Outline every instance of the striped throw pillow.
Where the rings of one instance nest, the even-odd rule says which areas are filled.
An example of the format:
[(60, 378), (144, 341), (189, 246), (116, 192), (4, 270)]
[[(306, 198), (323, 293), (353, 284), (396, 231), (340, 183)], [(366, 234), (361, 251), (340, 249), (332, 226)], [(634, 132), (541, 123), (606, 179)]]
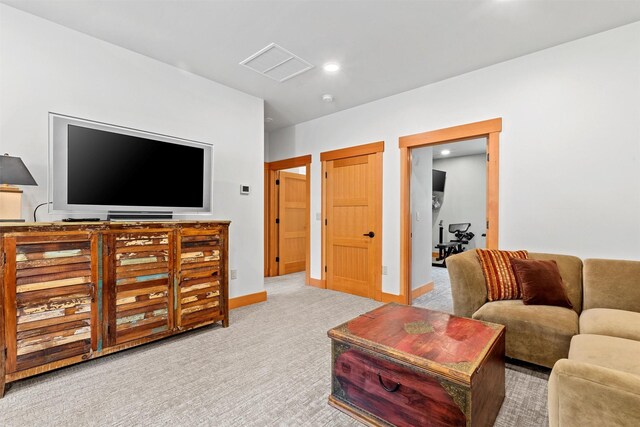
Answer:
[(515, 276), (510, 260), (511, 258), (528, 259), (528, 252), (524, 250), (516, 251), (489, 250), (485, 249), (477, 249), (476, 251), (482, 268), (486, 283), (488, 301), (522, 299), (522, 291)]

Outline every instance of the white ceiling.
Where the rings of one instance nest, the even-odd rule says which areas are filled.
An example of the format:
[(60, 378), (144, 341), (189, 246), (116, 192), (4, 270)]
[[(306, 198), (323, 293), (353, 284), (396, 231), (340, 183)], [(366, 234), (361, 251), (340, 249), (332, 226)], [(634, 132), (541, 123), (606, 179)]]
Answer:
[[(459, 157), (482, 154), (486, 153), (486, 138), (482, 137), (469, 140), (461, 141), (440, 145), (433, 147), (433, 160)], [(445, 155), (441, 154), (442, 150), (449, 150), (451, 154)]]
[[(200, 0), (0, 0), (9, 5), (264, 99), (266, 116), (274, 119), (265, 125), (268, 131), (319, 117), (572, 40), (640, 20), (640, 0), (412, 0), (361, 1), (301, 0), (294, 1)], [(313, 69), (281, 83), (251, 71), (238, 63), (273, 42), (314, 65)], [(328, 75), (321, 68), (327, 61), (338, 61), (343, 69), (335, 75)], [(324, 103), (320, 97), (327, 93), (334, 95), (334, 103)]]

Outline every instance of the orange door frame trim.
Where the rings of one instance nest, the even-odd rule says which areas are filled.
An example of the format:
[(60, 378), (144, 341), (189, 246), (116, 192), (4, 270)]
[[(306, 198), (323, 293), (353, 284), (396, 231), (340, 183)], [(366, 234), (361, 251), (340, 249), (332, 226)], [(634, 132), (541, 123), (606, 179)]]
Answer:
[[(322, 163), (322, 177), (326, 177), (326, 162), (328, 161), (372, 154), (379, 154), (380, 158), (379, 162), (380, 166), (379, 175), (376, 179), (380, 180), (380, 194), (382, 194), (382, 160), (381, 156), (384, 151), (384, 141), (380, 141), (367, 144), (329, 151), (320, 153), (320, 159)], [(321, 279), (312, 279), (312, 285), (318, 287), (326, 289), (326, 273), (324, 268), (327, 264), (326, 255), (326, 235), (325, 228), (323, 225), (321, 233), (321, 253), (322, 258)], [(381, 300), (385, 302), (390, 301), (382, 291), (381, 274), (381, 270), (377, 281), (374, 285), (375, 290), (374, 294), (376, 300)], [(326, 183), (324, 179), (322, 181), (322, 201), (321, 205), (323, 222), (327, 218), (326, 197)], [(379, 213), (376, 220), (380, 239), (382, 239), (382, 200), (377, 200), (377, 209)], [(382, 255), (382, 244), (379, 244), (380, 250), (379, 256), (381, 262)]]
[(410, 201), (411, 156), (411, 149), (421, 147), (432, 146), (481, 137), (487, 137), (487, 196), (486, 200), (487, 208), (487, 233), (486, 242), (487, 248), (498, 249), (499, 216), (498, 212), (499, 200), (499, 139), (502, 128), (502, 117), (488, 120), (426, 132), (405, 136), (399, 138), (401, 183), (401, 209), (400, 224), (401, 228), (400, 257), (401, 266), (400, 277), (400, 298), (404, 304), (412, 304), (412, 296), (410, 279), (411, 275), (411, 224)]
[(264, 233), (264, 259), (265, 265), (264, 269), (265, 277), (276, 276), (272, 268), (271, 259), (275, 259), (273, 254), (271, 242), (277, 235), (275, 232), (275, 219), (272, 214), (273, 212), (272, 207), (275, 202), (274, 196), (275, 192), (275, 176), (278, 171), (298, 167), (306, 167), (306, 211), (305, 215), (306, 221), (306, 238), (307, 242), (305, 252), (305, 284), (310, 285), (310, 199), (311, 169), (312, 155), (306, 155), (287, 159), (265, 163), (264, 168), (264, 175), (265, 207), (264, 214), (265, 218), (264, 222), (265, 226)]

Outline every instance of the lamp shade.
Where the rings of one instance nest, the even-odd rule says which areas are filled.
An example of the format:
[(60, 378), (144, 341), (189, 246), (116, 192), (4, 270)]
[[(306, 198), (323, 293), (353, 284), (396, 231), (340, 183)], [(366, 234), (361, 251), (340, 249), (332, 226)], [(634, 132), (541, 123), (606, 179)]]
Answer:
[(13, 157), (6, 154), (1, 156), (0, 157), (0, 184), (19, 185), (37, 185), (36, 182), (20, 157)]

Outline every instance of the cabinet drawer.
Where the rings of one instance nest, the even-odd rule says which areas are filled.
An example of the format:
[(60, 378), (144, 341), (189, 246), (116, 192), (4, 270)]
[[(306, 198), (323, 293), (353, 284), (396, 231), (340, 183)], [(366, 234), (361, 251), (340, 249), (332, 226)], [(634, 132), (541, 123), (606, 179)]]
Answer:
[[(460, 406), (466, 409), (469, 390), (463, 387), (429, 375), (425, 372), (395, 362), (383, 356), (378, 356), (344, 345), (334, 343), (333, 388), (332, 395), (346, 403), (367, 412), (392, 425), (399, 426), (467, 426), (467, 419)], [(336, 356), (336, 345), (342, 350)]]

